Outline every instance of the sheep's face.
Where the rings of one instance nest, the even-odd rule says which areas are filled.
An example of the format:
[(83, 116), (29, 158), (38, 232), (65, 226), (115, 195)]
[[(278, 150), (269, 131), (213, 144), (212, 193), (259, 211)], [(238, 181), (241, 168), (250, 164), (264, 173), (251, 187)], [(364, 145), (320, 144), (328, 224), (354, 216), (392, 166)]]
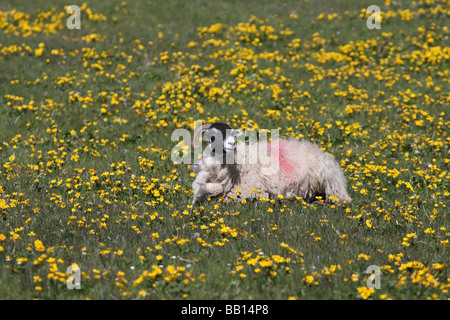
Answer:
[(241, 135), (241, 131), (233, 129), (226, 124), (222, 123), (215, 123), (210, 126), (210, 128), (203, 133), (203, 137), (208, 141), (208, 146), (213, 154), (221, 150), (225, 151), (227, 153), (232, 153), (236, 148), (236, 137)]

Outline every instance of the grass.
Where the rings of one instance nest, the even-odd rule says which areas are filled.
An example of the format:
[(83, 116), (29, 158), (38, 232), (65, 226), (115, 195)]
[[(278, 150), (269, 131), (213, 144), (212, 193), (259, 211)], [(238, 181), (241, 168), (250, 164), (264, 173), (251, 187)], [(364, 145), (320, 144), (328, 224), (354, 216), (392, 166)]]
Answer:
[[(64, 1), (35, 1), (31, 8), (26, 1), (6, 1), (0, 8), (0, 62), (4, 71), (0, 75), (0, 269), (0, 299), (448, 299), (449, 284), (449, 124), (448, 113), (449, 97), (448, 0), (434, 1), (361, 3), (357, 1), (189, 1), (170, 0), (162, 2), (129, 1), (107, 6), (97, 3), (81, 4), (81, 29), (68, 30)], [(226, 122), (239, 129), (279, 128), (282, 135), (309, 139), (338, 159), (348, 179), (348, 188), (353, 201), (350, 205), (329, 205), (262, 199), (237, 204), (214, 198), (191, 208), (193, 178), (189, 165), (172, 163), (170, 153), (178, 141), (171, 141), (171, 133), (178, 128), (193, 129), (194, 120)], [(367, 29), (365, 9), (372, 4), (380, 5), (382, 13), (381, 29)], [(381, 289), (367, 289), (367, 268), (373, 264), (381, 268)], [(67, 290), (68, 266), (77, 265), (81, 272), (81, 290)]]

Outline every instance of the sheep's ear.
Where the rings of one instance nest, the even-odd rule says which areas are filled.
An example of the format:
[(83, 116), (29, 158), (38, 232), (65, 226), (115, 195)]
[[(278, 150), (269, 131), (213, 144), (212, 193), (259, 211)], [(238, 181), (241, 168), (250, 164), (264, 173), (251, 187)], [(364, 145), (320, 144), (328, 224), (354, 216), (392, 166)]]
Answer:
[(236, 137), (238, 137), (244, 134), (243, 133), (241, 130), (233, 130), (233, 135)]

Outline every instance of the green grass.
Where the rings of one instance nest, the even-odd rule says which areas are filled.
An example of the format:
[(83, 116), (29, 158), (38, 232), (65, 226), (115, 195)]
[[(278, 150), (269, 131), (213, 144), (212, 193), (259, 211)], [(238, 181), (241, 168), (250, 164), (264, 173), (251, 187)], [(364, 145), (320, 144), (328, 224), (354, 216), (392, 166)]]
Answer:
[[(81, 12), (81, 30), (67, 30), (64, 1), (35, 1), (32, 7), (25, 1), (6, 1), (0, 9), (0, 122), (0, 299), (448, 299), (449, 284), (449, 124), (448, 113), (449, 97), (448, 1), (376, 2), (384, 13), (380, 29), (369, 30), (362, 10), (375, 3), (352, 1), (169, 1), (130, 1), (107, 6), (99, 2), (86, 3), (91, 12), (103, 14), (106, 19), (89, 19), (86, 7)], [(192, 208), (191, 171), (188, 165), (173, 165), (169, 154), (178, 141), (171, 141), (171, 133), (178, 128), (193, 129), (193, 121), (224, 121), (236, 128), (279, 128), (282, 135), (311, 140), (338, 159), (348, 179), (348, 190), (353, 200), (350, 205), (307, 205), (301, 201), (251, 201), (231, 204), (215, 198)], [(382, 267), (381, 289), (368, 291), (366, 270), (371, 264)], [(81, 290), (68, 290), (66, 269), (73, 263), (81, 267)], [(27, 37), (18, 22), (56, 27), (53, 34), (35, 29)], [(86, 42), (82, 37), (97, 34), (96, 41)], [(41, 13), (49, 12), (48, 20), (38, 18)], [(36, 51), (41, 43), (45, 45), (41, 55)]]

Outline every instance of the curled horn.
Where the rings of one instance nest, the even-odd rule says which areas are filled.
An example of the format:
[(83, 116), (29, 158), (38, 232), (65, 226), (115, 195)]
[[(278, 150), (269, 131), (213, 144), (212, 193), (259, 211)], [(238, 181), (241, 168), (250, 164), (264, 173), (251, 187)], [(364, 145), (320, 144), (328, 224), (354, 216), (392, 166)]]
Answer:
[(198, 134), (204, 131), (205, 130), (210, 129), (208, 128), (212, 125), (210, 124), (205, 124), (201, 126), (200, 126), (195, 129), (194, 134), (191, 141), (191, 144), (194, 149), (199, 147), (199, 146), (195, 144), (196, 139)]

